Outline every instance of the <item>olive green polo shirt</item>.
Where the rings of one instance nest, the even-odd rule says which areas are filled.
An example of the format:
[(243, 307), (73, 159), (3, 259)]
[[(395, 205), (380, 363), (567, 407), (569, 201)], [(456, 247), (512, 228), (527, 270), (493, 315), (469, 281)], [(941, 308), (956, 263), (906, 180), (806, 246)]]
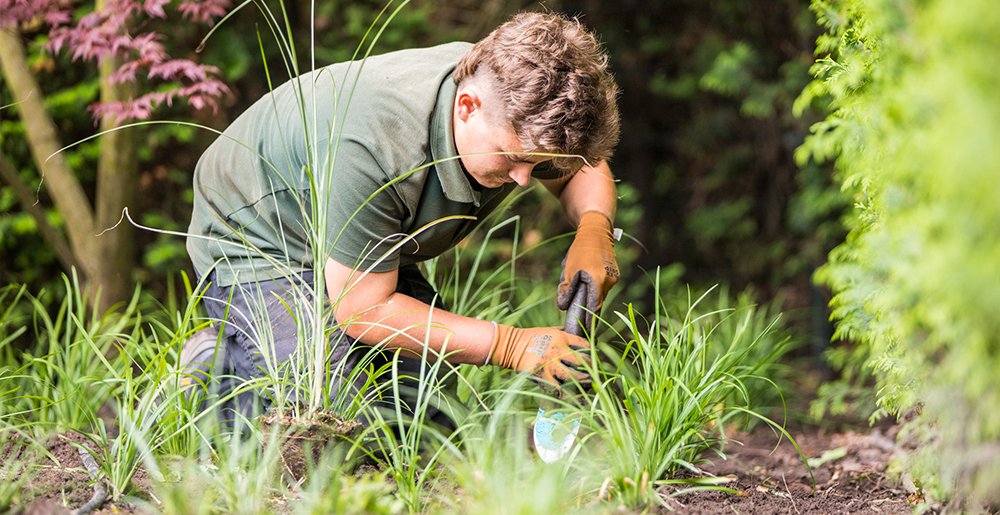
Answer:
[(194, 175), (194, 205), (187, 246), (197, 273), (203, 277), (215, 268), (219, 286), (271, 279), (315, 268), (312, 247), (323, 245), (323, 254), (346, 266), (380, 272), (435, 257), (456, 245), (502, 202), (516, 185), (477, 191), (458, 159), (451, 125), (456, 87), (450, 73), (471, 44), (451, 43), (430, 48), (406, 50), (328, 66), (279, 86), (238, 117), (199, 159)]

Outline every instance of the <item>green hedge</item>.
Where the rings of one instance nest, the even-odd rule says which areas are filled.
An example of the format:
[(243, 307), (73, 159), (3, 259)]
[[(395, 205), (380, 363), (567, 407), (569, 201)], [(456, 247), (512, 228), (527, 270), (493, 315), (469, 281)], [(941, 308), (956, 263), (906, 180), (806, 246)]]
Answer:
[(829, 102), (832, 112), (799, 150), (800, 161), (834, 159), (842, 187), (854, 197), (856, 209), (848, 221), (851, 231), (846, 242), (833, 251), (816, 278), (834, 290), (833, 308), (840, 338), (854, 340), (876, 380), (877, 414), (901, 415), (920, 444), (903, 465), (932, 497), (951, 497), (970, 509), (1000, 502), (1000, 388), (1000, 316), (1000, 145), (996, 144), (1000, 129), (1000, 69), (996, 65), (1000, 44), (1000, 13), (994, 0), (970, 0), (966, 2), (903, 0), (813, 1), (812, 8), (829, 32), (818, 39), (814, 81), (800, 97), (800, 107), (817, 100)]

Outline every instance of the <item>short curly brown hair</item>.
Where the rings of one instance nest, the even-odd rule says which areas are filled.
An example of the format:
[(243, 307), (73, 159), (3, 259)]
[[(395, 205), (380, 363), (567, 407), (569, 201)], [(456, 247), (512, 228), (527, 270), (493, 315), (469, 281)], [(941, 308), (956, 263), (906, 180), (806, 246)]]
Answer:
[[(479, 42), (462, 58), (452, 76), (457, 84), (486, 70), (506, 108), (506, 119), (512, 126), (526, 152), (543, 152), (580, 156), (591, 165), (610, 158), (619, 139), (620, 127), (617, 103), (618, 87), (608, 68), (608, 57), (593, 34), (586, 30), (578, 20), (547, 13), (521, 13), (499, 27)], [(555, 158), (554, 166), (564, 172), (576, 171), (582, 164), (578, 158)]]

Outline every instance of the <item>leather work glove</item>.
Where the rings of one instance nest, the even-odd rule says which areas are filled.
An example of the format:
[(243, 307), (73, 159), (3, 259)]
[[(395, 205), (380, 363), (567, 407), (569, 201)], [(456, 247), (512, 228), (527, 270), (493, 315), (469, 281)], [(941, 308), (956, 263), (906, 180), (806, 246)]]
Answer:
[(495, 336), (489, 360), (492, 364), (522, 372), (530, 372), (557, 387), (574, 379), (579, 382), (589, 381), (590, 377), (582, 367), (590, 361), (587, 354), (590, 344), (586, 339), (567, 333), (556, 327), (528, 328), (521, 329), (497, 323)]
[[(586, 307), (590, 312), (597, 312), (602, 305), (607, 294), (616, 283), (620, 274), (614, 249), (614, 239), (611, 221), (602, 213), (595, 211), (587, 211), (581, 217), (575, 238), (569, 249), (565, 261), (556, 301), (560, 310), (568, 310), (578, 287), (587, 288)], [(590, 313), (585, 314), (584, 326), (589, 326)]]

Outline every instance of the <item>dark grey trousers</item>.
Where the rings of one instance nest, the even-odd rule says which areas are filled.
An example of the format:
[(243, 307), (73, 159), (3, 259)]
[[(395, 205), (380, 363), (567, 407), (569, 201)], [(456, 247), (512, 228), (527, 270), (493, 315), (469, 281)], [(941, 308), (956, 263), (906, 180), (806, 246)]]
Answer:
[[(225, 362), (216, 385), (219, 395), (227, 396), (243, 381), (267, 377), (267, 370), (286, 365), (298, 346), (300, 328), (297, 319), (303, 313), (310, 313), (313, 300), (311, 289), (313, 274), (308, 271), (296, 279), (279, 279), (221, 287), (214, 285), (215, 273), (209, 275), (203, 304), (209, 317), (219, 325), (225, 347)], [(421, 359), (387, 352), (373, 352), (371, 347), (355, 341), (338, 328), (332, 321), (328, 331), (328, 376), (324, 382), (328, 384), (330, 397), (344, 399), (363, 392), (370, 373), (395, 359), (400, 379), (399, 390), (405, 413), (415, 400), (416, 378), (420, 376)], [(235, 412), (249, 419), (267, 410), (274, 402), (266, 387), (245, 392), (223, 405), (223, 419), (231, 419)], [(441, 307), (434, 290), (415, 265), (400, 267), (397, 291), (437, 307)], [(391, 371), (372, 378), (372, 383), (382, 391), (374, 405), (392, 413), (396, 400), (388, 384), (392, 379)], [(452, 424), (436, 407), (430, 407), (425, 416), (447, 427)], [(348, 385), (344, 378), (358, 366), (364, 367)], [(366, 417), (361, 422), (371, 422)]]

